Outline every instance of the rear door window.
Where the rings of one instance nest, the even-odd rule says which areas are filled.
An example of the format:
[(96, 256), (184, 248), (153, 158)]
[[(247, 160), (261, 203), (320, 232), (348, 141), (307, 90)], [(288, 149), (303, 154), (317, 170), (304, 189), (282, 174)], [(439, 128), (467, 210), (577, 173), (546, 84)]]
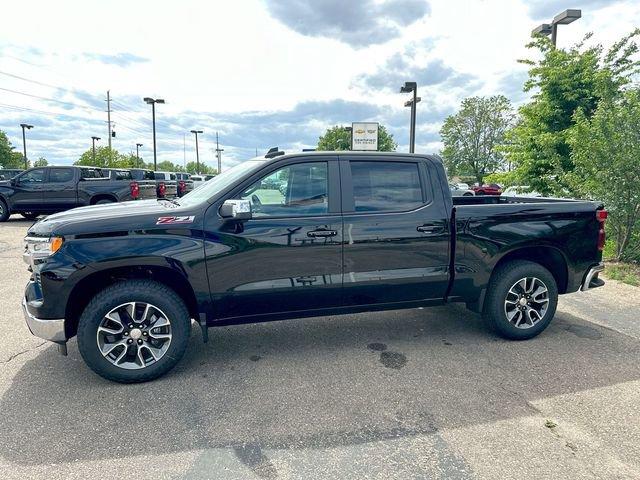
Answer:
[(69, 168), (52, 168), (49, 172), (49, 183), (64, 183), (72, 181), (74, 177), (73, 169)]
[(350, 161), (353, 188), (355, 212), (369, 212), (406, 211), (414, 209), (420, 206), (424, 203), (418, 164), (411, 162), (356, 161)]

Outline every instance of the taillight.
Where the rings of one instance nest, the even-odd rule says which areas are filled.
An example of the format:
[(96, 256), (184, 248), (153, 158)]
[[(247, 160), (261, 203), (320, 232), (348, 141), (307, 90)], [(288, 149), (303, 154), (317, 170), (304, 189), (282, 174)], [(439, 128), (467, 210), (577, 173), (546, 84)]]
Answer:
[(599, 251), (603, 251), (605, 246), (606, 240), (605, 226), (605, 222), (608, 216), (608, 212), (603, 209), (596, 211), (596, 217), (599, 223), (599, 229), (598, 234), (597, 247)]
[(158, 187), (159, 195), (161, 197), (165, 196), (166, 186), (164, 183), (165, 182), (161, 182)]
[(184, 193), (185, 189), (186, 189), (186, 185), (185, 181), (181, 180), (178, 187), (181, 194)]
[(130, 183), (130, 189), (131, 195), (134, 200), (138, 199), (139, 195), (140, 192), (138, 183), (134, 181)]

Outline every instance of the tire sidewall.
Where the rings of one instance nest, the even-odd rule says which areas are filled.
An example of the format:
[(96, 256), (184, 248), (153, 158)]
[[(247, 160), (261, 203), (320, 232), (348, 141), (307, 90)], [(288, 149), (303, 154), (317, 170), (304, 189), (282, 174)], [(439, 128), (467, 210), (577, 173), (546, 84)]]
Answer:
[(7, 204), (1, 197), (0, 200), (0, 211), (1, 209), (0, 216), (0, 222), (4, 222), (9, 218), (10, 214), (10, 212)]
[[(546, 329), (556, 313), (558, 297), (558, 291), (556, 282), (553, 276), (547, 269), (536, 263), (525, 261), (519, 261), (508, 265), (495, 272), (496, 280), (492, 284), (485, 310), (485, 317), (496, 331), (506, 338), (520, 340), (528, 339), (536, 336)], [(524, 329), (519, 328), (508, 321), (504, 308), (504, 301), (509, 290), (516, 282), (525, 277), (536, 277), (545, 283), (549, 293), (549, 302), (547, 310), (543, 318), (532, 327)]]
[[(183, 355), (189, 338), (191, 325), (188, 311), (179, 296), (169, 288), (157, 283), (149, 281), (137, 281), (133, 280), (118, 283), (97, 294), (87, 307), (80, 318), (77, 335), (78, 347), (83, 358), (89, 367), (97, 373), (107, 379), (125, 383), (143, 382), (159, 377), (174, 367)], [(162, 310), (167, 316), (171, 324), (172, 339), (169, 348), (161, 359), (147, 367), (135, 370), (130, 370), (117, 367), (108, 361), (101, 353), (97, 344), (97, 330), (105, 315), (112, 309), (118, 306), (133, 301), (144, 302), (152, 304)]]

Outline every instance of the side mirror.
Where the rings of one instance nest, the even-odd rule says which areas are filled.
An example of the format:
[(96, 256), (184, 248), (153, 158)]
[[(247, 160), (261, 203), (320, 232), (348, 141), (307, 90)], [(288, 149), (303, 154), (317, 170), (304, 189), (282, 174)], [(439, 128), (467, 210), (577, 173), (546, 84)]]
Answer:
[(237, 220), (248, 220), (252, 218), (251, 203), (249, 200), (230, 199), (225, 201), (219, 210), (220, 216), (226, 219)]
[(11, 180), (10, 178), (10, 182), (11, 186), (16, 186), (18, 182), (16, 182), (18, 181), (12, 178)]

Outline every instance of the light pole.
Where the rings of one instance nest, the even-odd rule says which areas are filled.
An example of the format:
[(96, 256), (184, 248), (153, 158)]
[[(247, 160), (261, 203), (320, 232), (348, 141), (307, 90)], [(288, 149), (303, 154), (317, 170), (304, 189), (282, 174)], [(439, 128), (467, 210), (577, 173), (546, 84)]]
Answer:
[(95, 142), (100, 140), (101, 138), (96, 136), (92, 136), (92, 153), (93, 163), (95, 167), (96, 165), (96, 149)]
[(551, 42), (555, 48), (557, 41), (557, 31), (558, 25), (566, 25), (571, 23), (580, 18), (581, 18), (581, 9), (567, 9), (554, 17), (553, 21), (549, 24), (545, 23), (541, 24), (531, 31), (533, 37), (540, 35), (546, 36), (551, 35)]
[(416, 117), (416, 108), (417, 104), (421, 99), (417, 95), (417, 82), (405, 82), (404, 86), (400, 87), (400, 93), (413, 93), (412, 99), (404, 103), (405, 107), (411, 107), (410, 141), (410, 153), (415, 153), (415, 139)]
[(137, 162), (136, 160), (136, 165), (137, 167), (141, 166), (139, 165), (140, 161), (139, 156), (139, 148), (143, 146), (144, 145), (140, 143), (136, 143), (136, 156)]
[(196, 157), (197, 163), (196, 174), (200, 174), (199, 154), (198, 141), (198, 134), (200, 134), (204, 132), (201, 130), (191, 130), (191, 133), (195, 134)]
[(158, 170), (157, 169), (157, 162), (156, 141), (156, 136), (155, 113), (155, 104), (164, 104), (166, 100), (162, 99), (154, 99), (146, 96), (143, 100), (148, 104), (152, 104), (152, 117), (153, 139), (154, 165), (154, 171)]
[(32, 129), (33, 125), (22, 123), (20, 125), (22, 129), (23, 143), (23, 151), (25, 166), (25, 170), (28, 169), (28, 164), (26, 148), (26, 140), (25, 129)]

